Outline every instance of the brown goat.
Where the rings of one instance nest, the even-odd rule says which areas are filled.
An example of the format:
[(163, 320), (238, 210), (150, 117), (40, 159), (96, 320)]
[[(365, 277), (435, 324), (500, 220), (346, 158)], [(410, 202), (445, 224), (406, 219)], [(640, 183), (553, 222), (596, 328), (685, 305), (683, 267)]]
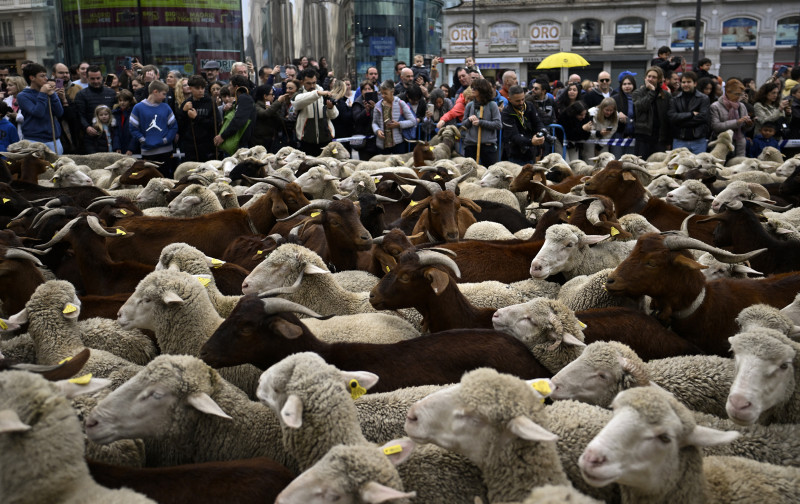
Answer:
[[(546, 184), (546, 169), (540, 168), (531, 164), (527, 164), (522, 167), (520, 172), (510, 184), (509, 190), (513, 192), (522, 192), (527, 191), (527, 200), (530, 202), (536, 201), (541, 203), (553, 201), (552, 197), (540, 187), (535, 184)], [(549, 187), (554, 190), (561, 193), (568, 193), (573, 187), (581, 182), (582, 176), (576, 175), (571, 175), (562, 181)]]
[(384, 235), (373, 239), (373, 244), (369, 256), (359, 256), (359, 269), (370, 273), (380, 278), (384, 277), (387, 273), (396, 268), (397, 260), (402, 253), (414, 247), (409, 238), (400, 229), (393, 229)]
[(647, 295), (652, 297), (652, 308), (658, 310), (657, 317), (664, 323), (670, 323), (673, 331), (707, 352), (723, 356), (730, 356), (729, 337), (737, 333), (738, 329), (735, 319), (741, 310), (754, 304), (762, 303), (781, 308), (791, 303), (800, 288), (800, 273), (785, 273), (762, 279), (741, 279), (725, 278), (707, 282), (700, 270), (706, 267), (695, 261), (686, 249), (706, 250), (723, 262), (741, 262), (764, 250), (742, 255), (737, 255), (709, 246), (698, 240), (683, 236), (649, 233), (640, 237), (631, 253), (608, 277), (606, 288), (613, 295), (636, 297)]
[(7, 316), (21, 311), (37, 287), (46, 281), (41, 272), (36, 266), (41, 263), (38, 258), (23, 250), (2, 246), (0, 250), (0, 297), (3, 311)]
[[(601, 194), (609, 197), (613, 200), (618, 217), (631, 213), (638, 213), (645, 217), (648, 221), (661, 231), (676, 230), (680, 229), (682, 223), (690, 214), (658, 198), (648, 196), (642, 183), (633, 172), (645, 173), (649, 176), (645, 169), (635, 165), (611, 160), (606, 167), (592, 176), (584, 185), (585, 192), (590, 195)], [(696, 215), (691, 217), (688, 224), (689, 235), (708, 244), (713, 244), (713, 233), (716, 223), (708, 222), (697, 222), (705, 217)]]
[(39, 158), (32, 154), (29, 154), (22, 158), (13, 161), (9, 167), (11, 174), (16, 175), (15, 180), (26, 182), (32, 184), (38, 184), (38, 177), (54, 166), (49, 161)]
[(433, 147), (427, 142), (418, 141), (412, 152), (413, 156), (414, 166), (416, 168), (427, 166), (425, 162), (427, 160), (434, 161), (435, 157), (433, 153)]
[(232, 241), (223, 254), (221, 259), (229, 263), (237, 264), (246, 270), (251, 271), (262, 262), (264, 258), (278, 246), (278, 241), (281, 237), (274, 235), (267, 236), (261, 235), (255, 235), (253, 236), (241, 236)]
[(133, 165), (120, 176), (119, 183), (125, 185), (137, 185), (146, 186), (152, 178), (163, 178), (164, 176), (158, 169), (152, 166), (147, 166), (146, 161), (136, 160)]

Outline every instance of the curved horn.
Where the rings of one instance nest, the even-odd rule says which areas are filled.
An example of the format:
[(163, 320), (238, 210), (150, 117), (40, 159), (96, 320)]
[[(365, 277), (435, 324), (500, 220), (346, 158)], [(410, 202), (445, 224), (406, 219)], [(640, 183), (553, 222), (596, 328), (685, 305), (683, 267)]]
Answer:
[(66, 215), (66, 210), (62, 208), (55, 208), (57, 209), (52, 209), (41, 212), (34, 218), (30, 226), (31, 231), (32, 230), (36, 229), (39, 224), (52, 215)]
[(422, 186), (432, 195), (442, 191), (442, 189), (439, 184), (435, 183), (435, 182), (418, 179), (409, 179), (402, 177), (398, 175), (397, 178), (405, 182), (412, 184), (416, 184)]
[(276, 242), (276, 243), (281, 239), (284, 237), (282, 235), (278, 233), (274, 233), (265, 237), (265, 238), (261, 240), (263, 241), (269, 238)]
[(771, 201), (771, 196), (767, 189), (763, 185), (755, 183), (747, 183), (748, 189), (755, 195), (763, 198), (767, 200)]
[(37, 209), (33, 207), (28, 207), (30, 208), (27, 208), (11, 219), (11, 221), (15, 221), (25, 216), (27, 213), (32, 212), (37, 210)]
[(693, 213), (692, 215), (688, 215), (682, 222), (680, 229), (680, 234), (686, 237), (689, 237), (688, 224), (690, 220), (694, 215)]
[(110, 200), (115, 201), (116, 197), (114, 196), (107, 195), (103, 196), (100, 196), (96, 197), (91, 200), (92, 203), (106, 200)]
[(18, 248), (8, 248), (5, 253), (5, 259), (16, 259), (29, 260), (33, 262), (38, 266), (42, 266), (41, 261), (36, 257), (27, 251), (21, 250)]
[(295, 312), (318, 318), (323, 316), (304, 306), (285, 299), (277, 298), (268, 298), (262, 300), (264, 306), (264, 310), (267, 315), (272, 315), (283, 312)]
[(372, 238), (372, 244), (381, 245), (382, 245), (383, 241), (384, 241), (385, 235), (383, 235), (381, 236)]
[(722, 262), (729, 263), (743, 262), (767, 250), (766, 248), (760, 249), (743, 254), (734, 254), (724, 250), (712, 246), (694, 238), (677, 235), (664, 235), (664, 243), (667, 248), (674, 251), (689, 249), (699, 250), (711, 253), (716, 259)]
[(122, 236), (117, 234), (106, 231), (101, 225), (98, 218), (95, 216), (90, 215), (86, 217), (86, 219), (88, 224), (93, 231), (100, 236), (107, 237), (113, 237)]
[(110, 196), (104, 196), (106, 197), (95, 198), (93, 201), (86, 209), (90, 211), (94, 208), (107, 204), (116, 204), (116, 197)]
[(298, 290), (302, 281), (305, 271), (301, 270), (299, 275), (295, 282), (291, 286), (274, 288), (260, 293), (258, 295), (260, 298), (276, 296), (282, 294), (289, 294), (293, 293)]
[(438, 172), (439, 167), (435, 166), (425, 166), (423, 167), (418, 168), (419, 173), (420, 172)]
[(600, 225), (600, 214), (605, 211), (605, 206), (601, 200), (598, 199), (591, 202), (586, 212), (586, 216), (588, 221), (595, 226)]
[(645, 175), (650, 178), (652, 178), (652, 174), (646, 169), (634, 163), (628, 162), (622, 162), (622, 169), (628, 171), (637, 171)]
[(555, 201), (561, 202), (562, 204), (569, 205), (581, 202), (585, 199), (583, 196), (580, 196), (569, 193), (565, 194), (557, 191), (547, 186), (537, 182), (534, 182), (534, 185), (540, 187)]
[(779, 206), (768, 203), (764, 201), (748, 200), (743, 200), (741, 201), (751, 203), (766, 209), (771, 210), (778, 212), (784, 212), (788, 210), (793, 207), (791, 205), (785, 206)]
[(446, 254), (452, 257), (457, 257), (457, 253), (454, 251), (447, 249), (439, 247), (430, 247), (425, 249), (426, 250), (430, 250), (435, 251)]
[(42, 250), (50, 247), (56, 243), (60, 242), (68, 233), (73, 225), (83, 217), (76, 217), (63, 226), (50, 241), (44, 244), (37, 245), (34, 247)]
[(446, 190), (456, 191), (455, 190), (460, 182), (465, 179), (472, 174), (475, 168), (472, 166), (470, 166), (470, 169), (465, 173), (445, 183)]
[(290, 216), (276, 220), (283, 222), (291, 219), (299, 215), (305, 211), (309, 209), (321, 209), (326, 210), (332, 203), (332, 201), (324, 199), (314, 199), (307, 205), (303, 207)]
[(375, 194), (377, 201), (381, 202), (392, 203), (396, 203), (400, 200), (396, 200), (380, 195)]
[(429, 265), (443, 265), (451, 269), (457, 278), (461, 277), (460, 271), (456, 263), (449, 257), (440, 253), (426, 249), (417, 252), (420, 266)]
[(279, 188), (279, 189), (283, 190), (290, 181), (276, 175), (271, 175), (267, 177), (263, 178), (251, 177), (244, 175), (242, 177), (251, 182), (263, 182), (274, 186)]

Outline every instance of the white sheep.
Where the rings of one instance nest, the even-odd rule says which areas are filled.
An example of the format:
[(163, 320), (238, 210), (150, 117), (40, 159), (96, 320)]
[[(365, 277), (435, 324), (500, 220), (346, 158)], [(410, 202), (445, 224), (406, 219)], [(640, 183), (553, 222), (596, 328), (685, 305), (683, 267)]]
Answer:
[(40, 376), (23, 371), (7, 371), (0, 374), (0, 468), (0, 501), (10, 503), (33, 503), (56, 502), (64, 504), (99, 504), (103, 503), (136, 504), (155, 503), (144, 496), (127, 489), (113, 490), (98, 485), (91, 477), (84, 458), (84, 443), (80, 423), (68, 400), (79, 394), (93, 393), (108, 384), (107, 380), (93, 379), (83, 386), (66, 380), (52, 384)]
[(460, 196), (466, 198), (473, 200), (479, 200), (490, 201), (503, 204), (515, 209), (521, 209), (520, 200), (516, 195), (507, 189), (503, 189), (486, 187), (482, 187), (478, 184), (470, 182), (463, 182), (459, 184)]
[(772, 329), (778, 331), (787, 336), (790, 336), (796, 332), (797, 327), (788, 314), (777, 308), (764, 304), (756, 304), (743, 309), (736, 318), (737, 325), (740, 327), (739, 332), (747, 332), (761, 328)]
[[(109, 164), (98, 167), (94, 166), (87, 162), (91, 169), (88, 174), (96, 186), (103, 189), (107, 189), (111, 187), (112, 182), (130, 168), (137, 159), (130, 157), (121, 157)], [(77, 165), (79, 163), (78, 156), (71, 156)], [(114, 153), (102, 153), (105, 154), (116, 154)]]
[(94, 185), (93, 179), (76, 165), (72, 164), (64, 164), (59, 167), (51, 177), (54, 187), (71, 187), (90, 186)]
[(687, 212), (699, 215), (708, 215), (714, 197), (706, 185), (698, 180), (689, 179), (683, 182), (681, 186), (669, 192), (665, 198), (666, 202), (671, 204)]
[(486, 172), (481, 179), (479, 185), (486, 188), (509, 189), (510, 185), (514, 178), (515, 174), (500, 166), (493, 166), (488, 168)]
[(481, 469), (490, 502), (521, 500), (527, 496), (533, 487), (548, 484), (565, 485), (569, 484), (556, 449), (556, 436), (549, 431), (550, 418), (540, 399), (531, 392), (531, 386), (521, 379), (486, 368), (465, 373), (459, 384), (435, 393), (418, 402), (409, 410), (406, 422), (406, 432), (415, 442), (432, 443), (465, 456)]
[(215, 193), (211, 191), (205, 186), (197, 184), (192, 184), (187, 187), (167, 205), (171, 217), (194, 217), (223, 210), (223, 208)]
[(167, 196), (174, 187), (177, 181), (165, 178), (152, 178), (135, 199), (137, 206), (142, 210), (155, 207), (166, 207), (167, 203)]
[(589, 245), (593, 245), (607, 239), (610, 235), (588, 235), (575, 226), (568, 224), (556, 224), (547, 229), (544, 244), (532, 261), (530, 271), (532, 278), (546, 278), (561, 271), (568, 280), (579, 275), (589, 275), (606, 268), (614, 268), (625, 259), (633, 248), (636, 242), (630, 241), (625, 242), (617, 241), (607, 242), (590, 248)]
[(357, 171), (348, 177), (342, 180), (339, 184), (339, 190), (346, 194), (350, 194), (353, 193), (356, 198), (362, 194), (374, 194), (376, 191), (376, 184), (380, 181), (380, 177), (374, 176), (364, 171)]
[(732, 181), (723, 190), (714, 197), (710, 208), (715, 212), (721, 212), (723, 204), (734, 209), (739, 209), (742, 205), (742, 201), (749, 200), (771, 202), (769, 192), (760, 184), (741, 181)]
[(708, 147), (711, 147), (710, 156), (719, 160), (725, 160), (729, 154), (735, 150), (732, 140), (733, 138), (733, 134), (732, 130), (726, 130), (718, 135), (716, 140), (713, 140), (708, 143)]
[(305, 173), (298, 177), (295, 181), (302, 189), (304, 193), (309, 194), (312, 199), (332, 199), (334, 195), (339, 194), (338, 182), (339, 178), (331, 175), (329, 171), (319, 166), (316, 166), (311, 168)]
[(762, 222), (763, 227), (777, 239), (787, 241), (800, 242), (800, 232), (794, 224), (785, 218), (783, 214), (776, 212), (764, 211), (762, 215), (766, 218), (766, 222)]
[(726, 432), (697, 425), (689, 410), (666, 392), (650, 387), (638, 387), (623, 392), (613, 401), (614, 414), (612, 419), (592, 441), (580, 457), (579, 463), (584, 479), (591, 485), (598, 487), (617, 482), (620, 486), (623, 503), (644, 502), (795, 502), (800, 498), (800, 469), (767, 464), (736, 457), (703, 457), (699, 448), (727, 444), (739, 437), (739, 432)]
[(185, 355), (163, 355), (156, 358), (131, 379), (100, 402), (86, 420), (86, 434), (93, 442), (104, 444), (117, 440), (140, 438), (145, 440), (148, 466), (164, 466), (267, 456), (290, 468), (281, 440), (278, 418), (265, 406), (249, 399), (242, 391), (222, 378), (219, 373), (197, 358)]
[(179, 180), (193, 172), (189, 170), (198, 170), (196, 169), (205, 163), (194, 161), (185, 161), (176, 167), (173, 177), (175, 180)]
[(652, 194), (653, 196), (661, 198), (666, 196), (671, 191), (681, 186), (674, 178), (667, 175), (662, 175), (652, 180), (653, 181), (646, 186), (646, 190)]
[(634, 240), (638, 239), (641, 235), (653, 232), (657, 233), (661, 231), (654, 226), (644, 217), (639, 214), (634, 213), (630, 213), (619, 218), (619, 222), (622, 227), (632, 235)]
[(763, 273), (757, 271), (742, 263), (723, 263), (717, 260), (709, 253), (705, 253), (696, 260), (707, 268), (701, 270), (708, 280), (714, 280), (722, 278), (748, 278), (748, 275), (763, 275)]
[(613, 268), (606, 268), (590, 275), (579, 275), (567, 281), (558, 292), (557, 299), (574, 312), (595, 308), (619, 306), (637, 308), (638, 303), (624, 296), (612, 295), (605, 289), (605, 284)]
[(800, 158), (793, 157), (793, 158), (788, 159), (779, 166), (775, 171), (775, 175), (783, 177), (788, 177), (793, 174), (796, 169), (800, 166)]
[(792, 340), (779, 331), (760, 327), (753, 327), (749, 331), (739, 333), (729, 339), (736, 363), (735, 374), (726, 405), (728, 416), (734, 421), (742, 425), (784, 423), (800, 423), (800, 387), (797, 387), (797, 375), (800, 370), (800, 344)]
[(499, 223), (490, 221), (479, 221), (469, 226), (466, 231), (463, 238), (465, 240), (512, 240), (517, 239), (515, 235), (510, 232), (506, 227)]
[(221, 178), (216, 182), (211, 184), (206, 188), (216, 195), (223, 209), (234, 208), (239, 208), (240, 206), (238, 202), (237, 195), (233, 187), (227, 179)]
[(357, 270), (346, 270), (333, 273), (331, 273), (336, 282), (344, 289), (351, 292), (363, 292), (371, 290), (379, 281), (379, 278), (365, 271)]

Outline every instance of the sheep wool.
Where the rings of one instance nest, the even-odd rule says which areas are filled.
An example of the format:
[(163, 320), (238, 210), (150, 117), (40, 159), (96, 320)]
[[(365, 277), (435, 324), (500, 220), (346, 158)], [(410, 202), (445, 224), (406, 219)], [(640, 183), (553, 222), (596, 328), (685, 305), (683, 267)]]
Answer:
[(197, 184), (191, 184), (169, 203), (168, 208), (172, 217), (194, 217), (224, 210), (223, 207), (216, 195), (216, 194), (203, 185)]

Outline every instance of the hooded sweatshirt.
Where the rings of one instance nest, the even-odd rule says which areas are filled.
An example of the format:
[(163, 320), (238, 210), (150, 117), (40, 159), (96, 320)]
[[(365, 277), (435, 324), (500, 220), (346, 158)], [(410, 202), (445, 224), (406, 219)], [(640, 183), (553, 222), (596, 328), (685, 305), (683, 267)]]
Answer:
[[(61, 137), (61, 127), (58, 120), (63, 116), (64, 111), (58, 96), (54, 92), (49, 98), (50, 104), (48, 108), (48, 95), (26, 86), (17, 96), (17, 102), (25, 118), (22, 128), (23, 137), (27, 140), (46, 143), (53, 142), (53, 136), (57, 139)], [(52, 111), (52, 119), (49, 112)], [(53, 126), (55, 130), (55, 136), (53, 132)]]

